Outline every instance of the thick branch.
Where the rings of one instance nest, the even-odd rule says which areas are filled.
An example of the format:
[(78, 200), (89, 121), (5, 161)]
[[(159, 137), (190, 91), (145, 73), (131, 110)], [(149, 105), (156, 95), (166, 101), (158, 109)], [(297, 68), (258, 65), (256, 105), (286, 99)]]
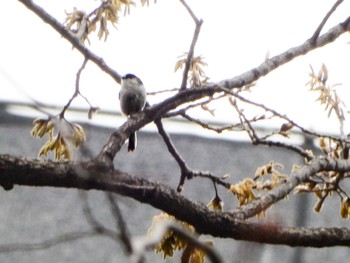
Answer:
[[(199, 233), (222, 237), (273, 244), (282, 244), (292, 246), (310, 246), (314, 247), (333, 246), (350, 246), (350, 230), (343, 228), (318, 228), (308, 229), (304, 228), (284, 227), (273, 225), (256, 224), (236, 219), (239, 214), (234, 213), (210, 211), (204, 204), (191, 201), (167, 186), (130, 175), (117, 170), (104, 170), (91, 164), (86, 163), (58, 162), (34, 160), (28, 160), (7, 155), (0, 155), (0, 183), (11, 183), (17, 185), (40, 186), (47, 186), (76, 188), (88, 190), (93, 189), (113, 192), (136, 199), (140, 202), (149, 204), (170, 214), (181, 220), (193, 225)], [(316, 172), (327, 170), (350, 171), (350, 162), (341, 160), (336, 161), (326, 157), (306, 166), (291, 176), (284, 185), (264, 197), (241, 209), (238, 213), (244, 213), (243, 209), (249, 211), (255, 206), (263, 206), (273, 199), (283, 196), (297, 184)]]
[(299, 56), (305, 55), (311, 51), (324, 46), (330, 43), (335, 41), (339, 36), (346, 32), (350, 29), (350, 16), (346, 20), (330, 29), (330, 30), (316, 39), (315, 43), (312, 43), (312, 40), (307, 40), (302, 44), (298, 46), (291, 48), (286, 51), (267, 60), (259, 66), (242, 74), (231, 79), (224, 80), (212, 85), (218, 85), (226, 88), (231, 89), (244, 86), (252, 83), (257, 80), (261, 77), (266, 75), (275, 69), (287, 63), (295, 58)]
[[(109, 170), (97, 167), (90, 163), (79, 164), (70, 162), (30, 161), (5, 155), (0, 155), (0, 185), (7, 185), (16, 184), (20, 185), (37, 186), (71, 187), (88, 190), (93, 189), (113, 192), (131, 197), (141, 202), (149, 204), (193, 225), (199, 233), (208, 234), (215, 236), (275, 244), (283, 244), (293, 246), (313, 246), (318, 247), (340, 245), (350, 246), (350, 230), (341, 228), (320, 228), (310, 229), (286, 227), (248, 223), (239, 219), (248, 218), (265, 209), (280, 200), (293, 190), (295, 186), (305, 180), (310, 176), (320, 171), (334, 170), (345, 172), (350, 171), (350, 162), (326, 158), (314, 160), (311, 164), (294, 173), (282, 184), (264, 196), (230, 213), (212, 212), (205, 205), (190, 201), (172, 189), (163, 185), (132, 176), (117, 170)], [(160, 118), (166, 113), (185, 103), (197, 100), (223, 91), (217, 87), (232, 89), (239, 88), (249, 84), (295, 58), (332, 42), (349, 29), (350, 17), (343, 22), (316, 39), (308, 41), (268, 60), (259, 66), (245, 73), (234, 78), (213, 83), (202, 89), (184, 91), (138, 114), (136, 118), (128, 121), (113, 134), (98, 157), (99, 161), (111, 163), (122, 145), (132, 132), (155, 120)], [(118, 82), (120, 82), (120, 75), (105, 64), (102, 58), (98, 57), (83, 45), (79, 39), (43, 9), (35, 4), (30, 0), (18, 0), (56, 30), (61, 35), (65, 38), (88, 59), (92, 61)]]

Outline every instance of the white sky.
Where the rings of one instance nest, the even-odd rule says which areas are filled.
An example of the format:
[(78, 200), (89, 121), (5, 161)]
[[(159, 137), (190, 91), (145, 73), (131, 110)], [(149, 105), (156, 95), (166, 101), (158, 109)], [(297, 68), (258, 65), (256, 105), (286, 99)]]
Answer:
[[(233, 77), (259, 65), (264, 61), (267, 52), (273, 56), (302, 43), (311, 36), (318, 25), (335, 0), (243, 0), (186, 0), (198, 17), (204, 20), (195, 53), (203, 56), (209, 65), (205, 70), (211, 82)], [(43, 23), (37, 16), (16, 0), (0, 1), (1, 14), (0, 19), (2, 38), (0, 45), (0, 100), (11, 100), (28, 101), (26, 93), (37, 100), (51, 104), (65, 105), (73, 93), (76, 74), (83, 61), (82, 54), (72, 49), (71, 45), (49, 26)], [(90, 49), (98, 55), (104, 58), (107, 63), (122, 75), (129, 72), (134, 73), (142, 79), (148, 91), (154, 91), (178, 87), (181, 82), (182, 72), (174, 73), (174, 66), (178, 56), (188, 51), (194, 30), (194, 24), (184, 7), (176, 0), (158, 0), (156, 4), (145, 7), (132, 8), (131, 15), (121, 18), (116, 30), (110, 29), (111, 33), (107, 42), (99, 41), (94, 37), (90, 37), (91, 42)], [(250, 97), (288, 116), (307, 128), (327, 131), (338, 131), (337, 121), (327, 119), (322, 106), (313, 103), (318, 96), (309, 92), (305, 84), (308, 80), (309, 64), (317, 71), (323, 62), (329, 67), (330, 82), (343, 84), (338, 90), (346, 104), (350, 106), (350, 82), (348, 73), (350, 61), (350, 35), (345, 35), (329, 46), (313, 52), (286, 65), (259, 81)], [(91, 102), (94, 106), (98, 106), (103, 110), (119, 110), (118, 92), (120, 87), (107, 75), (98, 69), (93, 63), (89, 62), (81, 77), (81, 91)], [(64, 22), (65, 10), (69, 12), (75, 6), (89, 12), (99, 4), (99, 0), (71, 0), (49, 1), (39, 0), (35, 2), (43, 7), (60, 21)], [(323, 32), (346, 18), (350, 9), (350, 1), (344, 1), (325, 26)], [(218, 107), (217, 116), (220, 120), (231, 119), (231, 113), (227, 108)], [(87, 106), (81, 98), (73, 102), (73, 106)], [(156, 98), (149, 98), (151, 104), (160, 100)], [(349, 125), (346, 131), (350, 132)]]

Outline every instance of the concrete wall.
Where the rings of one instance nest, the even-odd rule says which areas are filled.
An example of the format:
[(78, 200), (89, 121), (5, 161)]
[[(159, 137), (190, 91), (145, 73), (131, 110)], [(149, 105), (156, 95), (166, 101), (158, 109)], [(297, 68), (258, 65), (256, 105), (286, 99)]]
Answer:
[[(8, 244), (28, 243), (32, 244), (67, 233), (88, 230), (90, 227), (82, 210), (82, 200), (77, 190), (65, 189), (24, 187), (16, 186), (9, 192), (0, 189), (0, 252), (2, 246)], [(281, 163), (285, 166), (284, 173), (288, 174), (292, 165), (303, 161), (295, 154), (279, 149), (253, 146), (249, 143), (230, 141), (214, 140), (186, 135), (171, 135), (175, 145), (191, 168), (202, 170), (208, 170), (219, 176), (230, 173), (229, 182), (237, 182), (245, 177), (253, 176), (257, 167), (267, 163), (271, 160)], [(118, 262), (127, 262), (120, 244), (105, 237), (97, 236), (64, 243), (44, 250), (5, 252), (0, 253), (0, 262), (63, 262), (67, 263)], [(216, 247), (227, 262), (343, 262), (350, 254), (348, 248), (333, 248), (311, 249), (291, 248), (284, 246), (263, 245), (232, 240), (214, 238)], [(167, 151), (165, 145), (158, 134), (150, 133), (139, 133), (138, 148), (134, 153), (127, 153), (125, 146), (115, 159), (116, 167), (129, 173), (159, 181), (175, 188), (179, 180), (179, 170), (176, 163)], [(334, 197), (327, 202), (321, 214), (316, 215), (311, 211), (315, 200), (312, 196), (292, 196), (272, 207), (264, 220), (291, 226), (348, 226), (348, 222), (339, 218), (338, 199)], [(7, 114), (0, 106), (0, 153), (7, 153), (22, 156), (35, 157), (43, 141), (30, 137), (31, 120)], [(119, 197), (119, 203), (131, 233), (135, 236), (146, 234), (153, 215), (159, 214), (159, 211), (147, 205), (142, 205), (129, 198)], [(206, 203), (213, 197), (214, 191), (211, 182), (204, 179), (196, 179), (186, 182), (183, 194), (190, 198)], [(91, 190), (88, 194), (88, 200), (94, 214), (98, 219), (112, 229), (115, 225), (109, 210), (104, 193)], [(87, 147), (95, 155), (107, 140), (112, 130), (106, 128), (84, 125), (87, 135)], [(237, 201), (224, 189), (219, 187), (220, 196), (224, 199), (226, 211), (236, 207)], [(161, 256), (149, 251), (147, 255), (148, 262), (161, 262)], [(179, 262), (178, 256), (166, 262)], [(85, 158), (77, 153), (75, 158)]]

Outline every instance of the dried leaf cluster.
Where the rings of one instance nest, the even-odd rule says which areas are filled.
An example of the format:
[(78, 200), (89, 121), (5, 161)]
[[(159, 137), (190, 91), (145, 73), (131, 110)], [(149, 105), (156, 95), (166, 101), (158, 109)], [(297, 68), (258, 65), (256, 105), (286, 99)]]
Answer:
[[(308, 179), (308, 181), (300, 185), (295, 188), (295, 193), (314, 193), (317, 199), (314, 209), (315, 212), (320, 212), (327, 198), (333, 196), (333, 194), (339, 196), (340, 200), (340, 216), (345, 219), (350, 217), (349, 201), (349, 197), (347, 193), (341, 184), (346, 178), (349, 178), (349, 174), (335, 171), (324, 171), (314, 175)], [(328, 156), (335, 159), (348, 159), (349, 149), (345, 144), (335, 141), (330, 138), (325, 138), (321, 137), (319, 141), (319, 146), (323, 153)]]
[[(167, 257), (172, 257), (175, 251), (182, 251), (181, 262), (192, 263), (203, 263), (205, 260), (205, 253), (203, 250), (192, 245), (190, 241), (184, 238), (169, 230), (163, 237), (162, 239), (154, 249), (156, 253), (163, 253), (163, 257), (164, 261)], [(151, 235), (157, 224), (162, 224), (168, 221), (174, 222), (179, 225), (185, 230), (191, 233), (196, 234), (195, 228), (192, 226), (184, 222), (178, 220), (174, 217), (166, 213), (162, 213), (153, 217), (151, 226), (148, 231), (148, 235)], [(216, 211), (223, 211), (223, 202), (220, 197), (216, 193), (216, 196), (209, 202), (207, 206), (212, 209)], [(208, 245), (213, 246), (214, 244), (211, 240), (207, 240), (203, 242)]]
[[(85, 142), (86, 138), (84, 130), (80, 125), (75, 123), (71, 123), (62, 118), (49, 118), (47, 119), (38, 119), (33, 122), (34, 126), (31, 132), (32, 136), (36, 137), (41, 138), (45, 135), (49, 136), (47, 142), (43, 145), (39, 151), (39, 156), (48, 156), (49, 152), (55, 152), (55, 160), (65, 159), (69, 160), (72, 159), (72, 151), (73, 147), (77, 148)], [(55, 135), (55, 130), (57, 131)]]
[(221, 198), (217, 195), (211, 200), (210, 201), (207, 206), (211, 209), (217, 211), (223, 211), (224, 203)]
[[(203, 67), (207, 67), (207, 64), (202, 56), (196, 56), (191, 59), (189, 69), (189, 75), (188, 82), (191, 88), (198, 88), (203, 86), (206, 85), (209, 78), (206, 75), (203, 69)], [(187, 52), (177, 58), (179, 58), (175, 65), (175, 72), (184, 67), (187, 62), (188, 53)]]
[[(187, 245), (185, 249), (182, 254), (181, 258), (181, 262), (186, 263), (204, 263), (205, 261), (205, 253), (203, 250), (190, 245)], [(212, 241), (204, 241), (205, 244), (213, 246), (211, 245), (213, 245)]]
[(345, 120), (343, 107), (345, 107), (344, 103), (337, 94), (336, 87), (341, 84), (329, 84), (328, 79), (329, 75), (328, 70), (325, 64), (322, 64), (320, 69), (317, 74), (316, 74), (310, 65), (311, 71), (309, 74), (310, 80), (306, 85), (310, 86), (310, 91), (317, 92), (319, 96), (316, 101), (319, 101), (321, 105), (325, 105), (325, 111), (328, 111), (328, 118), (334, 111), (340, 123)]
[[(181, 251), (185, 249), (187, 244), (187, 240), (177, 235), (172, 231), (170, 230), (165, 234), (163, 238), (155, 248), (155, 252), (158, 253), (163, 253), (163, 259), (166, 259), (166, 257), (172, 257), (175, 251)], [(161, 213), (160, 215), (157, 215), (153, 217), (152, 224), (148, 231), (148, 235), (152, 235), (152, 232), (154, 228), (155, 224), (160, 224), (168, 221), (172, 221), (177, 223), (181, 225), (183, 228), (192, 233), (194, 233), (194, 228), (190, 225), (181, 221), (176, 220), (174, 217), (165, 213)]]
[(255, 195), (253, 191), (253, 187), (255, 187), (255, 182), (254, 180), (250, 178), (247, 178), (243, 180), (243, 181), (236, 184), (231, 185), (229, 191), (235, 195), (236, 195), (238, 201), (240, 206), (241, 206), (250, 202), (255, 199)]
[[(270, 161), (269, 163), (258, 168), (257, 169), (254, 178), (247, 178), (240, 182), (236, 184), (232, 184), (229, 189), (229, 192), (233, 193), (236, 197), (238, 201), (240, 206), (244, 205), (254, 200), (257, 196), (258, 192), (265, 190), (270, 190), (281, 184), (286, 177), (286, 175), (284, 175), (279, 171), (284, 168), (282, 164), (276, 163), (274, 161)], [(260, 212), (259, 216), (264, 216), (264, 211)]]
[[(83, 41), (88, 40), (88, 36), (93, 32), (98, 30), (97, 35), (100, 40), (103, 39), (106, 41), (110, 32), (109, 31), (109, 24), (115, 27), (118, 24), (121, 12), (125, 15), (130, 13), (131, 6), (135, 6), (135, 2), (131, 0), (101, 0), (101, 5), (87, 15), (87, 13), (76, 8), (74, 8), (72, 12), (67, 12), (65, 22), (66, 28), (77, 34), (77, 36)], [(149, 0), (140, 0), (142, 6), (151, 4)]]

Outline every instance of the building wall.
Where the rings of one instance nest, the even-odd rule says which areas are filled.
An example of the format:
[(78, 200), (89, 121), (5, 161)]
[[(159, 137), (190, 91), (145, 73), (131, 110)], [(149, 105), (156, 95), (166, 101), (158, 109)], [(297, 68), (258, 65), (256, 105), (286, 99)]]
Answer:
[[(6, 244), (28, 243), (32, 244), (64, 234), (72, 232), (88, 230), (90, 227), (83, 212), (82, 203), (86, 202), (79, 191), (72, 189), (60, 189), (45, 187), (40, 188), (15, 186), (11, 191), (0, 190), (0, 248)], [(207, 170), (218, 176), (230, 174), (229, 182), (237, 182), (246, 177), (254, 176), (256, 168), (273, 160), (286, 166), (282, 173), (288, 174), (293, 164), (302, 162), (299, 156), (281, 149), (253, 146), (249, 143), (234, 141), (234, 132), (232, 141), (221, 141), (190, 135), (170, 135), (176, 147), (192, 169)], [(0, 253), (0, 262), (66, 262), (84, 263), (93, 262), (122, 262), (126, 261), (121, 245), (105, 237), (90, 237), (60, 244), (44, 250), (5, 252)], [(337, 262), (349, 256), (348, 248), (305, 249), (282, 246), (262, 245), (254, 243), (208, 237), (202, 239), (214, 239), (217, 248), (227, 262)], [(167, 150), (160, 136), (155, 133), (139, 133), (138, 148), (134, 153), (127, 153), (125, 146), (115, 159), (115, 167), (132, 174), (161, 182), (175, 188), (178, 184), (180, 173), (178, 166)], [(338, 198), (329, 200), (321, 214), (316, 215), (311, 211), (315, 200), (312, 196), (291, 196), (270, 208), (264, 221), (289, 226), (348, 226), (348, 222), (339, 218)], [(35, 157), (43, 142), (30, 136), (31, 120), (8, 114), (0, 106), (0, 152), (21, 156)], [(147, 205), (143, 205), (131, 199), (120, 196), (118, 200), (132, 236), (145, 235), (151, 223), (152, 216), (161, 212)], [(95, 217), (111, 229), (115, 226), (104, 193), (96, 191), (88, 191), (88, 201)], [(214, 195), (214, 190), (210, 181), (198, 178), (186, 182), (183, 194), (190, 198), (207, 204)], [(111, 129), (83, 124), (87, 134), (86, 148), (95, 156), (111, 134)], [(225, 204), (225, 211), (237, 207), (236, 199), (224, 189), (219, 187), (219, 193)], [(148, 262), (161, 262), (161, 256), (149, 251), (147, 255)], [(76, 152), (75, 159), (85, 159), (86, 155)], [(165, 262), (179, 262), (178, 256)]]

